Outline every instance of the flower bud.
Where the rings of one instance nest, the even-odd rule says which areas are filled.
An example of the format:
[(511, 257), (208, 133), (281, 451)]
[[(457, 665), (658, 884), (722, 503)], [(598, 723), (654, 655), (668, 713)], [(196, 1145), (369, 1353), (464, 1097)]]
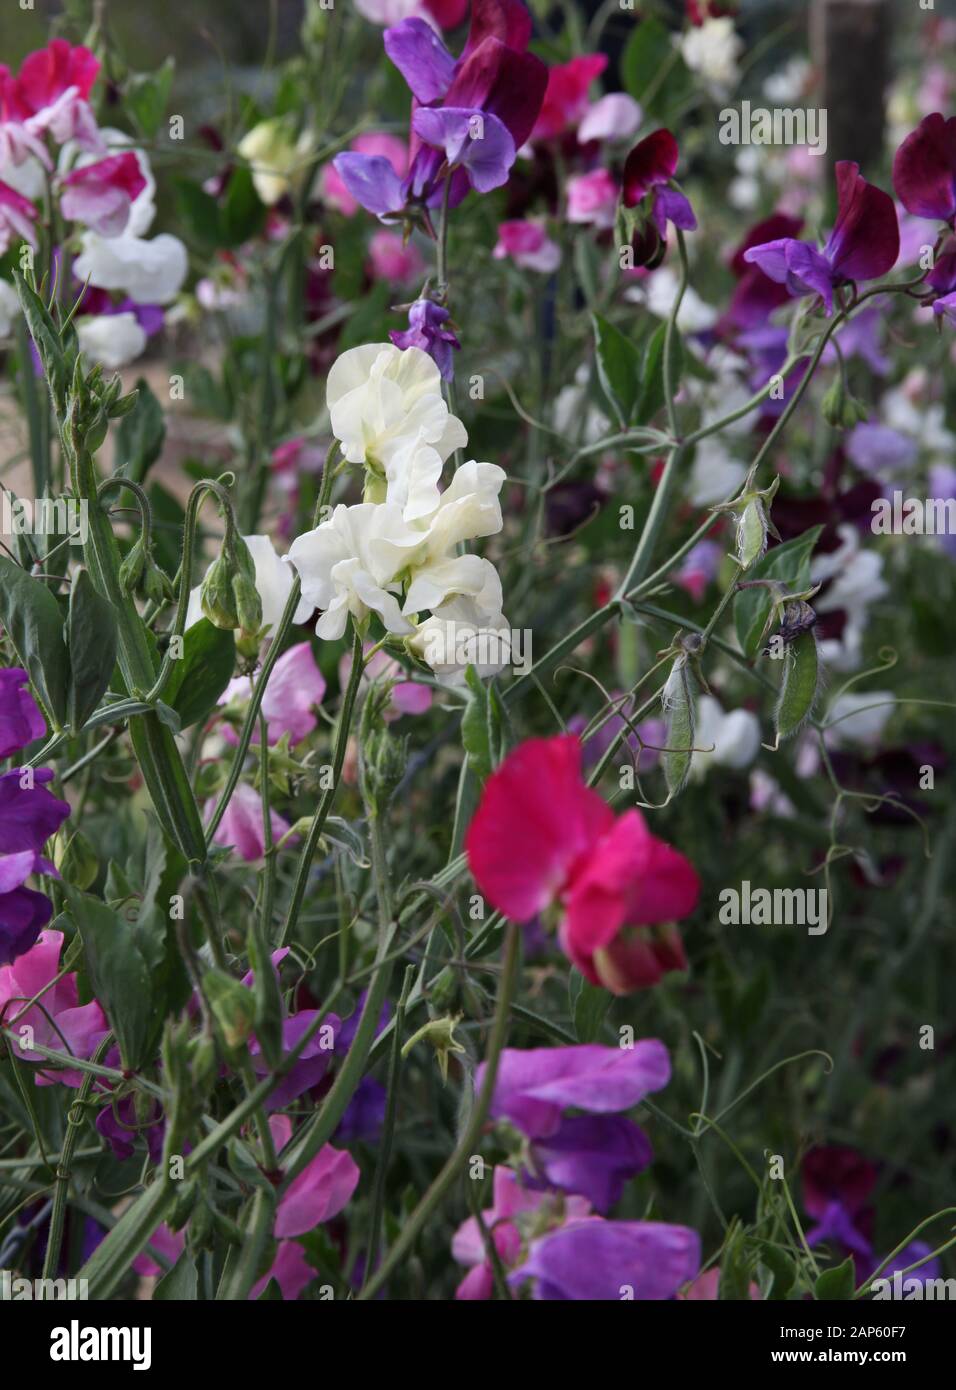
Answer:
[(226, 539), (220, 554), (207, 571), (201, 586), (200, 598), (203, 615), (216, 627), (226, 630), (240, 629), (244, 635), (255, 636), (262, 625), (262, 607), (255, 581), (255, 565), (245, 541), (238, 535)]

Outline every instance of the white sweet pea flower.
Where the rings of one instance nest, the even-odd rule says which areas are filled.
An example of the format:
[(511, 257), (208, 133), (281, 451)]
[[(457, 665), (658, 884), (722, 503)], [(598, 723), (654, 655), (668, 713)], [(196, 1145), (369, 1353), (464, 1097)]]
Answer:
[(735, 32), (733, 17), (708, 18), (702, 25), (689, 28), (682, 36), (679, 42), (681, 55), (688, 69), (699, 74), (704, 85), (712, 97), (719, 99), (727, 95), (736, 85), (739, 79), (738, 60), (745, 47), (743, 39)]
[(827, 713), (826, 742), (831, 745), (857, 744), (872, 750), (880, 743), (885, 726), (895, 709), (896, 697), (889, 691), (859, 692), (852, 689), (838, 696)]
[(497, 591), (497, 607), (485, 607), (482, 598), (493, 600), (490, 580), (480, 598), (459, 597), (447, 601), (438, 607), (430, 618), (420, 624), (414, 636), (407, 641), (408, 648), (428, 664), (443, 684), (456, 685), (463, 683), (465, 670), (468, 665), (474, 666), (478, 675), (483, 678), (494, 676), (509, 663), (511, 656), (511, 629), (500, 609), (501, 593), (499, 579)]
[(408, 635), (415, 629), (402, 615), (396, 594), (400, 594), (399, 576), (408, 566), (410, 557), (422, 542), (421, 533), (407, 526), (398, 507), (388, 502), (336, 506), (328, 520), (294, 540), (289, 557), (300, 576), (303, 595), (312, 606), (323, 610), (316, 626), (316, 634), (327, 641), (342, 637), (349, 613), (360, 623), (373, 611), (378, 614), (388, 632)]
[(693, 776), (702, 777), (712, 763), (737, 770), (748, 767), (757, 755), (761, 742), (759, 721), (753, 713), (744, 709), (738, 709), (726, 714), (715, 697), (703, 694), (698, 701), (694, 741), (695, 749), (709, 750), (713, 745), (713, 751), (694, 752), (691, 771)]
[[(257, 534), (242, 537), (251, 555), (255, 568), (255, 585), (261, 601), (263, 626), (274, 632), (284, 611), (294, 580), (294, 574), (289, 564), (278, 554), (269, 536)], [(201, 584), (191, 589), (184, 628), (190, 628), (203, 617), (200, 599)], [(304, 596), (300, 600), (293, 615), (293, 622), (299, 624), (309, 618), (315, 605)]]
[(443, 557), (462, 542), (496, 534), (503, 528), (499, 494), (506, 477), (504, 469), (491, 463), (468, 460), (457, 471), (446, 489), (439, 495), (432, 513), (418, 523), (423, 532), (424, 554), (430, 559)]
[(328, 372), (327, 397), (333, 435), (341, 442), (347, 461), (367, 464), (384, 472), (397, 454), (406, 453), (415, 442), (433, 447), (443, 463), (454, 450), (467, 444), (467, 434), (460, 420), (450, 414), (442, 396), (440, 371), (429, 355), (417, 348), (400, 349), (391, 344), (372, 344), (351, 349), (340, 356)]
[(822, 639), (819, 644), (821, 658), (825, 664), (841, 671), (855, 670), (862, 662), (864, 636), (871, 604), (887, 594), (888, 586), (882, 575), (884, 558), (878, 552), (861, 549), (859, 532), (847, 522), (837, 528), (841, 543), (837, 550), (814, 557), (811, 563), (811, 582), (816, 583), (832, 580), (826, 589), (812, 602), (819, 614), (842, 609), (847, 618), (839, 638)]
[(99, 363), (111, 370), (116, 370), (131, 362), (141, 355), (147, 345), (147, 336), (133, 312), (80, 317), (75, 323), (80, 349), (92, 362)]
[(694, 460), (690, 475), (688, 493), (689, 499), (695, 506), (707, 506), (728, 500), (742, 484), (747, 474), (746, 466), (730, 454), (722, 443), (712, 435), (699, 442), (696, 448)]

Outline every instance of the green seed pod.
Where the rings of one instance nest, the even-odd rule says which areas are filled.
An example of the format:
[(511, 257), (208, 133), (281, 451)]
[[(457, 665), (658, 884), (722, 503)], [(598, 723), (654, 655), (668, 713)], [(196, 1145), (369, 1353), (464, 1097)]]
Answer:
[(763, 503), (760, 497), (754, 495), (744, 508), (738, 519), (737, 534), (737, 560), (742, 570), (746, 570), (765, 554), (768, 528), (766, 515)]
[(662, 706), (666, 721), (665, 751), (661, 755), (666, 783), (670, 796), (676, 796), (685, 785), (691, 769), (696, 721), (696, 702), (699, 691), (697, 678), (691, 669), (686, 654), (676, 658), (662, 694)]
[(183, 1183), (167, 1218), (167, 1224), (172, 1232), (178, 1232), (185, 1226), (190, 1217), (199, 1196), (199, 1183), (194, 1177)]
[(784, 667), (775, 716), (777, 740), (788, 738), (797, 733), (811, 713), (816, 698), (819, 681), (819, 663), (816, 636), (812, 630), (802, 632), (788, 645), (784, 659)]

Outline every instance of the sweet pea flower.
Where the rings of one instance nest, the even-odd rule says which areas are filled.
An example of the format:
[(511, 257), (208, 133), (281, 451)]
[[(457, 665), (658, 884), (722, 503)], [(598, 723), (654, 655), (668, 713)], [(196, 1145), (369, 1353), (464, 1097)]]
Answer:
[(0, 854), (0, 964), (8, 965), (33, 947), (41, 931), (52, 915), (52, 903), (42, 893), (24, 886), (29, 876), (39, 873), (56, 874), (54, 866), (35, 851), (28, 849), (10, 854)]
[(918, 450), (916, 443), (909, 437), (887, 426), (872, 422), (860, 422), (847, 433), (844, 447), (850, 461), (863, 472), (886, 481), (896, 480), (901, 473), (908, 473), (916, 461)]
[[(360, 684), (366, 686), (373, 681), (388, 682), (390, 687), (389, 703), (382, 714), (387, 723), (406, 715), (415, 716), (424, 714), (431, 708), (433, 693), (430, 687), (420, 682), (405, 679), (402, 667), (383, 650), (379, 650), (370, 657), (366, 657)], [(348, 683), (352, 666), (352, 653), (346, 650), (340, 659), (338, 670), (340, 688), (344, 690)]]
[(733, 18), (726, 16), (706, 17), (701, 24), (686, 30), (680, 41), (680, 53), (688, 69), (699, 74), (709, 94), (716, 100), (723, 98), (735, 87), (740, 77), (738, 61), (745, 47), (743, 40), (735, 31)]
[(616, 182), (608, 170), (599, 168), (590, 172), (570, 177), (567, 181), (567, 215), (569, 223), (588, 224), (604, 229), (614, 226), (618, 196), (618, 188)]
[(547, 236), (544, 226), (539, 222), (531, 220), (512, 220), (499, 224), (498, 239), (492, 253), (495, 260), (509, 257), (522, 268), (549, 274), (557, 269), (561, 260), (561, 251), (559, 245)]
[(547, 85), (540, 111), (531, 135), (532, 142), (554, 138), (575, 127), (586, 114), (588, 106), (588, 91), (592, 82), (605, 71), (608, 59), (604, 54), (578, 55), (566, 64), (555, 65), (548, 69)]
[(655, 266), (662, 257), (666, 241), (668, 221), (683, 230), (695, 230), (697, 222), (689, 201), (681, 191), (671, 186), (679, 158), (679, 150), (676, 139), (668, 129), (661, 128), (638, 142), (628, 154), (623, 173), (623, 204), (627, 209), (642, 205), (645, 224), (634, 231), (633, 247), (637, 265)]
[[(591, 1214), (589, 1205), (585, 1198), (573, 1197), (557, 1203), (550, 1194), (523, 1186), (512, 1169), (499, 1165), (493, 1171), (493, 1205), (481, 1212), (485, 1228), (490, 1233), (501, 1263), (506, 1270), (513, 1268), (520, 1260), (524, 1243), (522, 1228), (527, 1226), (539, 1229), (542, 1221), (553, 1227), (565, 1221), (578, 1220)], [(469, 1217), (457, 1230), (452, 1242), (452, 1255), (457, 1262), (471, 1268), (456, 1290), (456, 1301), (481, 1301), (491, 1299), (494, 1286), (494, 1272), (487, 1254), (479, 1223), (475, 1217)]]
[(373, 279), (400, 285), (421, 279), (425, 271), (425, 262), (418, 248), (413, 244), (404, 242), (400, 235), (385, 228), (379, 228), (369, 240), (369, 272)]
[(69, 803), (58, 799), (45, 786), (55, 776), (50, 769), (14, 769), (0, 776), (0, 854), (17, 853), (26, 850), (39, 852), (48, 838), (56, 832), (70, 813)]
[(425, 214), (445, 197), (444, 183), (449, 177), (448, 207), (457, 207), (471, 186), (480, 192), (499, 186), (506, 180), (517, 150), (527, 140), (539, 111), (547, 82), (547, 68), (526, 50), (531, 31), (530, 15), (519, 0), (474, 0), (468, 39), (460, 59), (454, 59), (430, 25), (416, 16), (385, 30), (386, 53), (405, 78), (414, 98), (409, 170), (401, 178), (386, 157), (347, 151), (332, 161), (350, 194), (367, 210), (385, 220), (400, 219), (417, 210)]
[(848, 283), (878, 278), (893, 268), (899, 253), (899, 229), (895, 206), (890, 196), (861, 177), (858, 165), (850, 161), (839, 161), (835, 167), (838, 195), (838, 212), (835, 225), (821, 253), (808, 243), (788, 237), (753, 246), (744, 253), (744, 260), (759, 267), (771, 279), (785, 286), (791, 295), (820, 294), (828, 316), (833, 312), (833, 290)]
[[(274, 632), (280, 621), (294, 581), (293, 570), (278, 554), (269, 536), (259, 534), (242, 537), (251, 555), (255, 568), (255, 585), (261, 602), (263, 627)], [(203, 618), (200, 584), (190, 591), (185, 624), (186, 630)], [(293, 624), (303, 623), (310, 617), (314, 606), (303, 595), (293, 612)]]
[(59, 145), (71, 139), (89, 151), (100, 152), (103, 147), (88, 100), (91, 88), (101, 67), (99, 61), (89, 49), (81, 45), (73, 46), (63, 39), (54, 39), (48, 46), (27, 56), (16, 79), (10, 79), (5, 68), (0, 76), (0, 87), (6, 87), (0, 105), (4, 126), (16, 122), (28, 141), (27, 151), (49, 168), (49, 158), (42, 140), (48, 132)]
[(46, 732), (46, 722), (29, 690), (27, 671), (14, 667), (0, 670), (0, 758), (6, 758), (12, 753), (39, 738)]
[[(403, 177), (408, 167), (408, 148), (406, 142), (397, 136), (388, 133), (366, 132), (356, 137), (349, 145), (349, 150), (356, 153), (384, 158), (389, 162), (398, 177)], [(353, 217), (361, 205), (349, 191), (334, 163), (323, 165), (319, 178), (319, 186), (322, 198), (326, 205), (348, 217)]]
[(807, 1233), (807, 1243), (812, 1246), (827, 1240), (835, 1240), (849, 1252), (867, 1258), (872, 1252), (871, 1240), (873, 1211), (870, 1201), (878, 1177), (875, 1166), (854, 1149), (843, 1146), (813, 1147), (804, 1157), (801, 1168), (804, 1207), (816, 1223)]
[(133, 202), (147, 186), (137, 156), (130, 150), (82, 165), (62, 178), (61, 210), (65, 218), (80, 222), (107, 238), (119, 236), (127, 229)]
[(277, 1239), (302, 1236), (337, 1214), (347, 1205), (362, 1175), (348, 1151), (337, 1150), (330, 1144), (326, 1144), (289, 1186), (278, 1205), (274, 1230)]
[[(4, 1026), (24, 1041), (17, 1045), (17, 1059), (38, 1066), (37, 1085), (49, 1085), (58, 1082), (77, 1088), (83, 1080), (83, 1073), (72, 1070), (46, 1070), (49, 1061), (25, 1042), (35, 1043), (64, 1055), (89, 1060), (108, 1031), (108, 1022), (96, 1000), (84, 1005), (79, 1004), (76, 974), (70, 973), (57, 980), (64, 937), (60, 931), (43, 930), (35, 944), (12, 964), (4, 964), (0, 970), (0, 1012)], [(24, 1011), (25, 1003), (40, 995), (39, 1003)], [(25, 1035), (21, 1030), (29, 1028), (32, 1032)]]
[(450, 317), (449, 311), (431, 300), (419, 298), (409, 308), (409, 329), (402, 331), (392, 330), (389, 335), (393, 344), (403, 350), (413, 347), (421, 349), (435, 362), (444, 381), (451, 381), (454, 375), (453, 352), (460, 349), (461, 345), (456, 335), (444, 326)]
[(691, 1228), (650, 1221), (605, 1221), (597, 1218), (575, 1221), (532, 1242), (528, 1259), (507, 1278), (510, 1285), (517, 1286), (533, 1278), (535, 1300), (620, 1301), (623, 1296), (641, 1301), (673, 1299), (680, 1287), (694, 1278), (700, 1267), (700, 1238)]
[(715, 579), (725, 552), (718, 542), (704, 540), (697, 543), (686, 555), (679, 569), (673, 573), (673, 581), (686, 591), (697, 604), (701, 602), (708, 586)]
[[(263, 818), (260, 796), (250, 784), (240, 782), (236, 787), (213, 837), (217, 844), (235, 849), (243, 860), (250, 863), (260, 860), (264, 853)], [(290, 829), (289, 823), (275, 811), (269, 808), (273, 842), (277, 843)], [(216, 803), (214, 797), (206, 803), (206, 819), (210, 818)]]
[(627, 93), (609, 93), (588, 107), (578, 127), (577, 137), (580, 145), (595, 141), (622, 141), (632, 138), (638, 129), (643, 118), (642, 107)]
[(24, 197), (5, 182), (0, 179), (0, 255), (4, 254), (15, 241), (22, 239), (35, 247), (37, 243), (35, 230), (33, 224), (38, 216), (38, 211), (33, 202)]
[(420, 17), (433, 22), (442, 29), (454, 28), (461, 24), (468, 7), (468, 0), (354, 0), (355, 8), (367, 19), (376, 24), (389, 25), (395, 24), (406, 18)]
[(114, 372), (135, 360), (145, 351), (148, 336), (134, 312), (124, 313), (81, 316), (76, 319), (75, 324), (80, 350), (91, 362), (100, 364)]
[(956, 216), (956, 116), (945, 120), (939, 111), (925, 117), (904, 140), (895, 153), (892, 175), (894, 188), (903, 206), (914, 216), (947, 222), (952, 225)]
[(688, 859), (651, 834), (640, 811), (633, 808), (616, 820), (608, 805), (581, 779), (581, 745), (574, 735), (528, 741), (513, 750), (487, 782), (466, 836), (466, 850), (477, 887), (499, 911), (516, 922), (527, 922), (548, 907), (561, 907), (560, 942), (568, 957), (589, 980), (621, 995), (658, 982), (665, 971), (687, 967), (677, 930), (662, 926), (690, 913), (696, 905), (700, 883)]
[[(268, 741), (271, 746), (288, 734), (292, 744), (300, 742), (317, 726), (315, 707), (321, 704), (326, 690), (326, 682), (316, 663), (309, 642), (293, 645), (279, 657), (270, 674), (260, 707), (268, 725)], [(230, 681), (218, 701), (220, 707), (235, 702), (242, 707), (251, 699), (253, 682), (250, 676), (239, 676)], [(238, 737), (230, 724), (224, 724), (221, 731), (229, 743), (238, 743)], [(252, 737), (252, 743), (259, 742), (258, 722)]]
[(711, 764), (742, 771), (751, 764), (759, 751), (761, 739), (760, 722), (750, 710), (738, 709), (726, 714), (714, 696), (703, 694), (698, 703), (694, 742), (697, 749), (692, 760), (692, 775), (698, 778), (702, 777)]

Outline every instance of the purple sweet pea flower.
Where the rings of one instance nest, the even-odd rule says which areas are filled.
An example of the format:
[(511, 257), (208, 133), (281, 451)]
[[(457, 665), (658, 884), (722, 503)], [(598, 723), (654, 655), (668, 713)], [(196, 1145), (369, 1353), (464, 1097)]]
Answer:
[(952, 325), (956, 328), (956, 292), (944, 296), (936, 299), (933, 304), (933, 312), (938, 316), (945, 316)]
[(290, 1184), (278, 1205), (274, 1229), (276, 1238), (289, 1238), (303, 1235), (339, 1213), (349, 1201), (360, 1179), (360, 1171), (348, 1151), (335, 1149), (331, 1144), (325, 1144), (314, 1158)]
[(893, 185), (902, 204), (913, 215), (952, 223), (956, 213), (956, 116), (945, 120), (940, 112), (934, 112), (923, 119), (914, 131), (903, 140), (896, 153), (893, 166)]
[(454, 373), (453, 351), (460, 349), (461, 345), (456, 335), (449, 329), (442, 327), (450, 316), (449, 311), (430, 300), (418, 299), (409, 308), (409, 329), (404, 331), (392, 330), (389, 335), (392, 342), (402, 350), (415, 346), (426, 352), (435, 362), (444, 381), (452, 381)]
[(52, 865), (30, 849), (12, 854), (0, 856), (0, 966), (9, 965), (33, 947), (41, 931), (52, 915), (52, 904), (41, 892), (22, 886), (30, 875), (37, 872), (55, 872)]
[(574, 1222), (532, 1243), (528, 1260), (508, 1277), (510, 1285), (519, 1285), (530, 1278), (535, 1280), (534, 1299), (548, 1301), (620, 1301), (623, 1295), (642, 1301), (673, 1299), (682, 1285), (695, 1278), (700, 1266), (700, 1238), (691, 1228), (655, 1222), (609, 1222), (597, 1218)]
[(862, 178), (857, 163), (841, 160), (835, 167), (838, 195), (838, 213), (835, 225), (822, 252), (805, 242), (786, 237), (749, 248), (744, 254), (744, 261), (756, 265), (773, 280), (785, 286), (791, 295), (820, 294), (828, 316), (833, 312), (833, 289), (848, 283), (878, 278), (893, 268), (899, 253), (899, 226), (895, 207), (890, 196)]
[[(558, 1131), (565, 1108), (576, 1108), (594, 1114), (611, 1114), (635, 1106), (644, 1096), (665, 1086), (670, 1078), (669, 1058), (664, 1044), (654, 1039), (637, 1041), (630, 1049), (593, 1044), (526, 1050), (506, 1049), (501, 1056), (496, 1086), (490, 1112), (493, 1117), (506, 1119), (532, 1139), (551, 1137)], [(480, 1088), (486, 1065), (481, 1063), (476, 1072), (476, 1087)]]
[(137, 1119), (134, 1096), (130, 1094), (104, 1105), (96, 1117), (95, 1126), (100, 1135), (108, 1141), (117, 1160), (123, 1162), (134, 1155), (136, 1138), (141, 1135), (145, 1138), (150, 1162), (157, 1165), (162, 1157), (165, 1122), (160, 1112), (144, 1123)]
[(443, 151), (450, 169), (463, 168), (472, 187), (479, 193), (488, 192), (506, 183), (516, 155), (514, 142), (506, 126), (494, 115), (470, 108), (423, 108), (416, 110), (412, 120), (413, 129), (425, 144)]
[(378, 1140), (384, 1124), (387, 1100), (386, 1088), (372, 1077), (364, 1077), (348, 1104), (333, 1137), (342, 1144), (360, 1141), (372, 1144)]
[(853, 427), (848, 433), (845, 445), (847, 455), (853, 464), (863, 472), (884, 481), (895, 480), (900, 474), (910, 472), (918, 454), (917, 446), (913, 440), (891, 428), (877, 423), (863, 422)]
[(46, 722), (28, 689), (28, 674), (21, 668), (16, 667), (0, 670), (0, 758), (6, 758), (12, 753), (39, 738), (46, 732)]
[(0, 854), (15, 854), (25, 850), (39, 852), (48, 838), (56, 832), (70, 813), (69, 804), (53, 796), (43, 785), (53, 779), (53, 771), (48, 769), (22, 770), (15, 769), (0, 776)]
[(597, 1211), (605, 1215), (619, 1199), (625, 1183), (645, 1169), (652, 1162), (653, 1152), (650, 1142), (639, 1126), (624, 1116), (600, 1114), (566, 1117), (555, 1133), (532, 1143), (530, 1154), (533, 1170), (533, 1185), (544, 1183), (553, 1188), (586, 1197)]
[[(928, 498), (945, 502), (956, 501), (956, 469), (944, 464), (934, 464), (929, 468)], [(948, 531), (938, 538), (942, 548), (952, 559), (956, 560), (956, 533)]]
[[(342, 1022), (336, 1014), (328, 1013), (319, 1027), (305, 1045), (291, 1069), (263, 1103), (268, 1111), (280, 1110), (317, 1085), (326, 1074), (335, 1049), (341, 1038)], [(282, 1021), (282, 1046), (284, 1054), (291, 1052), (317, 1015), (318, 1009), (299, 1011)], [(257, 1076), (264, 1077), (270, 1074), (272, 1069), (261, 1055), (261, 1047), (254, 1034), (248, 1046)], [(288, 948), (281, 948), (271, 954), (271, 968), (274, 972), (289, 953)], [(250, 970), (242, 979), (244, 986), (252, 988), (256, 974)]]

